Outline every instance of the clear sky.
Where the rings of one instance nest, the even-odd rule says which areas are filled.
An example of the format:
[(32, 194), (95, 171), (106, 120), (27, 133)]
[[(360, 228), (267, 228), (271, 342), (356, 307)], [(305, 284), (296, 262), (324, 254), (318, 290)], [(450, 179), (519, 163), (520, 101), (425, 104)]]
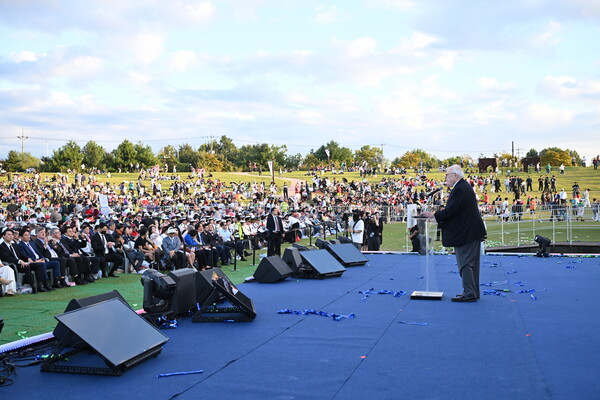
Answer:
[(390, 160), (416, 147), (442, 158), (463, 154), (491, 156), (495, 152), (510, 152), (513, 140), (518, 154), (553, 146), (574, 149), (589, 160), (600, 151), (600, 0), (230, 0), (195, 1), (175, 0), (0, 0), (0, 159), (5, 157), (10, 149), (21, 150), (20, 134), (25, 136), (25, 150), (43, 157), (73, 138), (82, 146), (91, 139), (112, 151), (123, 139), (146, 142), (156, 151), (166, 145), (190, 144), (196, 148), (211, 136), (228, 135), (237, 146), (254, 143), (287, 144), (290, 154), (305, 154), (332, 139), (354, 150), (364, 145), (381, 146)]

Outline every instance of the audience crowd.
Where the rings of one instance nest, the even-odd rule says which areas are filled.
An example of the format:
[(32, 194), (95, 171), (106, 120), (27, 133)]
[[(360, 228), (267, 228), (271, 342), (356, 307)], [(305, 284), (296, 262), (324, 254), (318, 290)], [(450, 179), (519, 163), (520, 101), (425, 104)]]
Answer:
[[(38, 175), (11, 175), (11, 181), (0, 182), (0, 202), (5, 205), (0, 212), (2, 235), (0, 242), (0, 282), (3, 295), (14, 295), (20, 290), (35, 293), (90, 284), (101, 278), (117, 278), (122, 271), (143, 272), (146, 268), (167, 269), (191, 267), (201, 270), (232, 263), (234, 257), (241, 261), (250, 255), (249, 251), (266, 247), (268, 238), (266, 223), (270, 210), (277, 208), (283, 217), (285, 240), (291, 243), (305, 235), (320, 236), (346, 232), (360, 249), (380, 250), (384, 222), (405, 221), (405, 211), (410, 204), (429, 207), (444, 204), (446, 191), (441, 181), (429, 178), (426, 171), (416, 169), (413, 175), (395, 173), (370, 182), (362, 170), (360, 179), (350, 181), (343, 176), (344, 169), (325, 177), (323, 170), (315, 170), (304, 180), (284, 184), (282, 196), (278, 187), (260, 182), (224, 182), (201, 173), (193, 173), (183, 179), (178, 175), (162, 176), (156, 168), (140, 172), (137, 181), (103, 182), (98, 171), (86, 174), (42, 176)], [(525, 211), (533, 214), (546, 207), (557, 220), (569, 218), (566, 211), (571, 208), (574, 218), (583, 218), (583, 207), (591, 207), (598, 221), (598, 200), (590, 198), (590, 191), (574, 183), (568, 193), (562, 188), (558, 189), (556, 175), (540, 175), (536, 182), (530, 177), (523, 178), (515, 174), (469, 174), (466, 178), (477, 196), (482, 213), (508, 220), (520, 219)], [(20, 276), (24, 285), (18, 289), (16, 283)]]

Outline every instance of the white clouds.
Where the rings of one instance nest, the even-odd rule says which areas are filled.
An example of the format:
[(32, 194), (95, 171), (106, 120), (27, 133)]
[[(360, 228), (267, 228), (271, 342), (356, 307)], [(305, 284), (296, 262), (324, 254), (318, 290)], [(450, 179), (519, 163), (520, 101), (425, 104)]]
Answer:
[(139, 85), (143, 85), (147, 84), (153, 80), (153, 78), (149, 75), (141, 73), (137, 71), (129, 71), (127, 74), (128, 76), (134, 84)]
[(195, 66), (199, 62), (198, 57), (195, 52), (191, 51), (185, 51), (181, 50), (174, 53), (171, 57), (169, 64), (169, 69), (179, 72), (185, 71)]
[(315, 22), (322, 24), (330, 24), (334, 23), (338, 20), (339, 16), (339, 11), (337, 6), (333, 5), (329, 6), (323, 5), (319, 5), (316, 10), (317, 14), (315, 18)]
[(595, 19), (600, 19), (600, 3), (596, 0), (571, 0), (570, 4), (580, 16), (584, 18)]
[(543, 94), (564, 100), (574, 100), (588, 102), (596, 102), (600, 101), (600, 80), (593, 80), (581, 81), (569, 76), (546, 76), (540, 81), (539, 88)]
[(45, 57), (45, 54), (39, 54), (39, 55), (33, 52), (29, 51), (21, 51), (19, 52), (12, 52), (8, 55), (8, 59), (16, 63), (27, 62), (35, 62), (39, 60), (41, 58)]
[(56, 66), (54, 70), (57, 75), (66, 77), (71, 79), (78, 78), (92, 77), (98, 74), (100, 71), (104, 62), (101, 58), (92, 56), (79, 56), (66, 61)]
[(195, 2), (197, 3), (186, 1), (176, 1), (175, 13), (180, 19), (202, 24), (211, 21), (215, 17), (217, 9), (211, 2), (207, 1)]
[(203, 119), (230, 119), (240, 121), (245, 121), (254, 120), (256, 117), (250, 114), (233, 111), (230, 112), (226, 111), (218, 111), (210, 111), (200, 112), (196, 114), (198, 118)]
[(502, 83), (498, 82), (495, 78), (485, 77), (478, 78), (478, 82), (481, 87), (486, 90), (499, 91), (505, 91), (514, 89), (515, 85), (511, 83)]
[(143, 64), (150, 64), (162, 55), (165, 38), (163, 34), (148, 32), (140, 32), (132, 37), (129, 44), (133, 55), (137, 60)]
[(442, 51), (434, 57), (434, 63), (444, 69), (449, 70), (453, 68), (455, 61), (458, 57), (458, 53), (451, 51)]
[(414, 50), (418, 50), (423, 49), (434, 43), (439, 40), (434, 36), (430, 35), (417, 31), (412, 33), (412, 35), (406, 39), (403, 40), (401, 47), (405, 49)]
[(377, 48), (378, 44), (376, 40), (371, 37), (362, 37), (357, 39), (344, 41), (345, 40), (334, 39), (332, 43), (333, 47), (337, 48), (344, 57), (353, 58), (360, 58), (368, 56), (374, 54)]
[(514, 113), (508, 110), (505, 102), (501, 100), (493, 101), (486, 104), (479, 105), (478, 108), (473, 111), (473, 116), (476, 123), (482, 125), (489, 125), (497, 122), (508, 121), (514, 121), (518, 118)]
[(569, 123), (573, 120), (575, 113), (571, 110), (559, 109), (541, 104), (532, 104), (526, 108), (525, 118), (529, 119), (530, 122), (529, 127), (536, 129), (544, 129), (551, 128), (556, 129), (558, 125), (565, 125)]
[(378, 104), (377, 109), (381, 116), (395, 120), (401, 126), (413, 129), (420, 129), (423, 127), (424, 115), (419, 98), (403, 93), (395, 93), (385, 98)]
[(340, 2), (313, 2), (269, 0), (174, 0), (168, 4), (162, 0), (106, 0), (39, 2), (0, 2), (0, 27), (5, 35), (0, 52), (0, 127), (39, 126), (39, 135), (79, 131), (120, 140), (126, 132), (134, 141), (170, 137), (206, 129), (221, 130), (235, 139), (246, 137), (268, 142), (293, 137), (318, 145), (331, 139), (361, 145), (383, 138), (391, 147), (404, 140), (398, 133), (428, 138), (426, 149), (467, 142), (475, 149), (479, 143), (489, 143), (488, 135), (543, 135), (544, 144), (575, 130), (582, 143), (597, 134), (600, 87), (596, 50), (600, 40), (593, 19), (600, 16), (599, 0), (507, 0), (495, 3), (466, 0), (371, 0)]
[(381, 3), (389, 7), (396, 9), (405, 10), (409, 10), (415, 8), (416, 4), (415, 1), (409, 0), (376, 0), (376, 2)]
[(530, 40), (531, 46), (535, 49), (545, 49), (553, 46), (561, 42), (561, 40), (558, 36), (558, 33), (561, 32), (563, 27), (561, 23), (554, 21), (550, 21), (545, 25), (541, 31), (533, 35), (532, 39)]
[(50, 104), (55, 105), (63, 106), (64, 105), (74, 105), (74, 103), (70, 97), (69, 94), (62, 92), (52, 92), (51, 95)]
[(323, 120), (323, 115), (320, 113), (316, 111), (312, 110), (302, 110), (297, 113), (297, 114), (300, 121), (302, 123), (311, 125), (321, 123)]

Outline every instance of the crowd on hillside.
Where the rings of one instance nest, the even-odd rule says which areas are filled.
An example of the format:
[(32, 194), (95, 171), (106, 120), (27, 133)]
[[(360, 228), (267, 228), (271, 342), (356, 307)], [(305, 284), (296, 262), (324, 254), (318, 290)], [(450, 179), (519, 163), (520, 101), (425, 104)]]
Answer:
[[(103, 276), (112, 276), (126, 268), (142, 272), (146, 267), (175, 268), (190, 266), (200, 269), (229, 264), (234, 256), (243, 260), (251, 249), (265, 246), (266, 219), (270, 210), (277, 207), (282, 213), (288, 241), (292, 242), (308, 232), (315, 236), (348, 230), (354, 209), (371, 214), (381, 211), (382, 222), (405, 220), (404, 212), (409, 204), (437, 206), (444, 203), (443, 182), (428, 177), (426, 171), (418, 171), (412, 176), (385, 175), (374, 183), (365, 179), (349, 180), (339, 175), (327, 176), (319, 172), (303, 181), (278, 187), (260, 182), (225, 182), (197, 173), (182, 178), (174, 173), (168, 183), (154, 170), (141, 172), (137, 180), (110, 184), (97, 174), (54, 175), (43, 178), (39, 175), (12, 175), (12, 180), (0, 183), (0, 202), (5, 205), (0, 212), (0, 225), (4, 231), (0, 243), (0, 261), (15, 265), (34, 292), (93, 282)], [(572, 205), (574, 210), (590, 206), (598, 221), (598, 200), (590, 198), (590, 191), (573, 184), (569, 194), (562, 188), (558, 190), (555, 175), (539, 176), (536, 183), (531, 177), (522, 178), (517, 175), (471, 174), (466, 177), (479, 201), (482, 212), (506, 219), (520, 218), (523, 212), (533, 213), (542, 205), (553, 209), (553, 218), (565, 219), (566, 205)], [(11, 284), (2, 285), (4, 294), (16, 293), (15, 281), (6, 268), (0, 268), (0, 277)], [(369, 231), (365, 226), (362, 242), (367, 246)], [(105, 196), (108, 208), (101, 208), (100, 197)], [(36, 246), (29, 248), (28, 241)]]

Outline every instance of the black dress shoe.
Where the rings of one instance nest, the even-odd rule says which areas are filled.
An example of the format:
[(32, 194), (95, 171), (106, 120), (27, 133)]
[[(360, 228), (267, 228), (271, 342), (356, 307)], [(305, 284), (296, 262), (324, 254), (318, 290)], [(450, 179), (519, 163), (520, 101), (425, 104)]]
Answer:
[(245, 251), (244, 254), (247, 258), (248, 257), (252, 255), (252, 253), (250, 252)]
[(239, 261), (247, 261), (247, 259), (243, 257), (241, 257)]
[(110, 272), (108, 275), (108, 277), (117, 278), (120, 276), (117, 276), (114, 272)]
[(55, 281), (52, 286), (52, 288), (57, 289), (62, 289), (63, 287), (60, 283), (59, 281)]
[(90, 283), (94, 283), (95, 281), (92, 277), (91, 275), (86, 275), (84, 278), (84, 280)]
[(473, 296), (469, 297), (463, 297), (462, 295), (460, 296), (454, 297), (450, 300), (453, 302), (476, 302), (477, 300), (477, 298)]
[(65, 279), (61, 279), (60, 281), (60, 285), (64, 288), (69, 287), (69, 285), (67, 284)]
[(32, 286), (32, 294), (37, 294), (38, 292), (38, 290), (36, 286)]
[(49, 291), (42, 286), (40, 286), (37, 288), (37, 292), (47, 292)]
[(52, 291), (54, 290), (51, 285), (50, 285), (45, 281), (44, 280), (43, 285), (44, 289), (46, 289), (46, 291)]
[(76, 278), (75, 279), (75, 283), (78, 285), (85, 285), (88, 283), (79, 277)]
[[(464, 295), (462, 294), (457, 294), (456, 297), (461, 297)], [(476, 299), (479, 300), (480, 298), (480, 296), (477, 296)]]

